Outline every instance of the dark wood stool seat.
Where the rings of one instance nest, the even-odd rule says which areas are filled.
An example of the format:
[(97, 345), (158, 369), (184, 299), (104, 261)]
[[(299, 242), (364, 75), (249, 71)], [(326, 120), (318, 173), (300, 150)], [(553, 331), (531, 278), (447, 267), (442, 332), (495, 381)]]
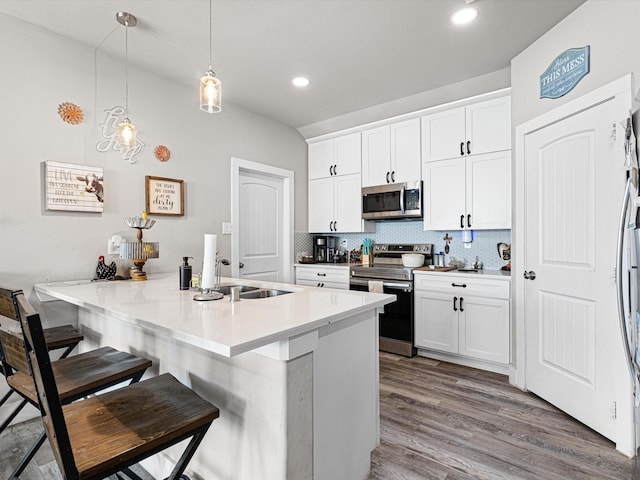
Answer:
[[(138, 382), (148, 367), (153, 364), (150, 360), (108, 347), (103, 348), (54, 361), (50, 365), (54, 376), (60, 384), (58, 401), (62, 404), (66, 404), (104, 389), (125, 382)], [(27, 343), (22, 332), (18, 332), (1, 327), (0, 332), (0, 360), (5, 378), (9, 387), (23, 398), (23, 405), (28, 402), (39, 408), (36, 384), (32, 375), (26, 348)], [(43, 432), (26, 454), (9, 478), (13, 479), (19, 476), (47, 437)], [(21, 291), (12, 291), (16, 319), (20, 322), (19, 326), (22, 329), (22, 311), (33, 311)], [(49, 356), (49, 350), (43, 330), (42, 335), (43, 347)], [(22, 309), (17, 303), (21, 299)]]
[(191, 435), (193, 431), (207, 427), (219, 414), (218, 409), (200, 397), (169, 374), (165, 374), (117, 390), (64, 406), (63, 411), (75, 463), (81, 479), (103, 478), (137, 462)]
[(68, 480), (97, 480), (127, 470), (130, 466), (183, 440), (190, 439), (187, 447), (168, 479), (177, 480), (181, 476), (214, 419), (218, 418), (219, 410), (168, 374), (162, 375), (87, 399), (63, 406), (58, 391), (57, 380), (48, 354), (39, 316), (22, 296), (17, 294), (16, 298), (32, 375), (36, 384), (40, 411), (54, 455), (64, 478)]
[(62, 348), (66, 348), (72, 345), (74, 346), (84, 339), (83, 335), (70, 325), (62, 325), (64, 326), (52, 327), (44, 329), (45, 338), (49, 351)]
[[(116, 384), (121, 383), (123, 378), (128, 379), (136, 376), (151, 366), (151, 361), (128, 353), (116, 350), (110, 347), (103, 347), (95, 350), (52, 362), (53, 371), (56, 378), (60, 400), (65, 404)], [(34, 405), (38, 405), (37, 394), (33, 378), (20, 370), (7, 378), (7, 384)]]

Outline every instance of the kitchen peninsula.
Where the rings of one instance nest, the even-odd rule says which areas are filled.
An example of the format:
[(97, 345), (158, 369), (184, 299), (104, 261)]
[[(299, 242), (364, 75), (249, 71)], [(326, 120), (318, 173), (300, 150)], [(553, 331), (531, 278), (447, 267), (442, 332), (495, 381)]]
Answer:
[[(36, 292), (43, 302), (61, 300), (77, 306), (79, 326), (85, 336), (84, 350), (109, 345), (153, 359), (152, 375), (169, 372), (220, 408), (220, 417), (211, 428), (187, 469), (195, 478), (218, 479), (316, 479), (367, 479), (371, 453), (379, 439), (378, 368), (378, 333), (377, 308), (394, 301), (394, 295), (376, 294), (223, 278), (223, 283), (250, 285), (289, 291), (283, 295), (230, 302), (228, 296), (218, 301), (198, 302), (193, 300), (193, 292), (179, 290), (175, 274), (152, 275), (147, 282), (102, 282), (74, 281), (35, 285)], [(177, 449), (143, 464), (157, 478), (162, 478), (177, 459)]]

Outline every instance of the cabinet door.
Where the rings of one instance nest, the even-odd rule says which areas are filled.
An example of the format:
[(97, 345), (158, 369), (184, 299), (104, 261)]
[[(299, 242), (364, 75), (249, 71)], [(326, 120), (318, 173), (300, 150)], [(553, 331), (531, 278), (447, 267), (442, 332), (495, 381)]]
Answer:
[(308, 184), (308, 225), (310, 233), (321, 233), (330, 231), (330, 224), (334, 221), (333, 192), (334, 178), (329, 177), (320, 179), (311, 180)]
[(390, 125), (390, 138), (391, 160), (390, 165), (392, 182), (396, 182), (415, 181), (421, 179), (420, 119), (414, 119)]
[(334, 139), (334, 154), (335, 162), (334, 175), (341, 175), (360, 174), (362, 165), (361, 148), (361, 136), (359, 132), (353, 134), (341, 136)]
[(308, 180), (330, 177), (332, 174), (332, 167), (334, 164), (334, 139), (330, 139), (309, 144), (308, 149)]
[(511, 147), (511, 115), (510, 98), (509, 96), (477, 103), (466, 107), (466, 140), (470, 142), (469, 149), (471, 155), (493, 152), (510, 149)]
[(362, 132), (362, 186), (372, 186), (385, 184), (390, 182), (390, 128), (388, 125)]
[(509, 300), (490, 299), (472, 296), (464, 298), (459, 318), (460, 339), (459, 348), (459, 354), (471, 357), (506, 364), (510, 361), (510, 324)]
[(464, 155), (464, 150), (461, 151), (461, 144), (466, 143), (465, 128), (465, 107), (460, 107), (429, 115), (421, 118), (422, 142), (422, 158), (423, 162), (427, 162), (451, 158), (460, 157)]
[(481, 155), (473, 155), (467, 158), (466, 173), (466, 208), (470, 221), (470, 229), (511, 229), (511, 150)]
[(465, 157), (462, 158), (423, 163), (424, 230), (461, 230), (460, 216), (465, 214)]
[(362, 232), (362, 219), (361, 204), (362, 200), (361, 193), (361, 178), (360, 173), (346, 176), (339, 176), (334, 178), (334, 219), (336, 222), (335, 227), (337, 232)]
[(453, 306), (454, 295), (435, 292), (415, 291), (415, 346), (453, 353), (458, 353), (458, 312), (454, 311)]

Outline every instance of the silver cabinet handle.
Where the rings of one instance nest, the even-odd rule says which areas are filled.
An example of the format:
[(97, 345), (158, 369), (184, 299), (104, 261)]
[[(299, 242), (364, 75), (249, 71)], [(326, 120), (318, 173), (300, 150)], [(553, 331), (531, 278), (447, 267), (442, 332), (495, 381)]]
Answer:
[(529, 280), (533, 280), (536, 278), (536, 274), (535, 271), (527, 271), (525, 270), (523, 274), (524, 278)]

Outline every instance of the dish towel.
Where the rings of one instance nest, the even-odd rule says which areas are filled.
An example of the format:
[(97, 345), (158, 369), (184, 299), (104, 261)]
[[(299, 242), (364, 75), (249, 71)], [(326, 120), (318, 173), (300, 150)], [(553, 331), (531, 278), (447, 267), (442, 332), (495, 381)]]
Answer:
[(384, 293), (383, 288), (383, 282), (381, 281), (373, 280), (369, 280), (368, 283), (368, 288), (369, 292), (374, 293)]

